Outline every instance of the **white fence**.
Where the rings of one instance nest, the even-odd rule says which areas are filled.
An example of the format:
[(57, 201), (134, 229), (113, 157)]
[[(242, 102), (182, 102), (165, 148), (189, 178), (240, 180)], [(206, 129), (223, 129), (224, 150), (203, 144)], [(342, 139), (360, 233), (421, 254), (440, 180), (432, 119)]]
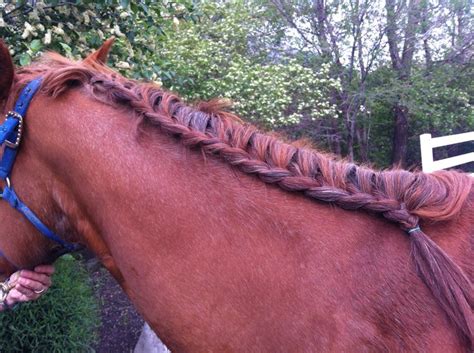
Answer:
[(432, 172), (438, 170), (450, 168), (459, 165), (471, 162), (474, 162), (474, 152), (470, 152), (465, 154), (456, 156), (434, 161), (433, 156), (433, 148), (439, 147), (471, 141), (474, 141), (474, 131), (471, 132), (447, 136), (431, 138), (431, 134), (424, 134), (420, 135), (421, 158), (422, 162), (422, 168), (424, 172)]

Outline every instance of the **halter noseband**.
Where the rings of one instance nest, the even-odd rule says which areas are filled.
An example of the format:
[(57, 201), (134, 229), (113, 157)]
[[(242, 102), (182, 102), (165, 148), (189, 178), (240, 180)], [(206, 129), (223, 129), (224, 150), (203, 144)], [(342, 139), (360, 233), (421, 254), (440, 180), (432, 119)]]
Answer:
[(5, 146), (2, 158), (0, 162), (0, 178), (6, 183), (2, 191), (0, 188), (0, 198), (5, 200), (15, 209), (25, 216), (28, 221), (41, 233), (49, 239), (54, 241), (59, 244), (68, 252), (77, 250), (79, 246), (65, 241), (45, 225), (41, 221), (18, 197), (14, 191), (10, 180), (10, 176), (18, 151), (22, 136), (24, 121), (28, 107), (33, 97), (40, 87), (42, 79), (38, 78), (28, 83), (21, 93), (14, 107), (14, 111), (9, 111), (6, 115), (5, 120), (0, 126), (0, 146), (4, 144)]

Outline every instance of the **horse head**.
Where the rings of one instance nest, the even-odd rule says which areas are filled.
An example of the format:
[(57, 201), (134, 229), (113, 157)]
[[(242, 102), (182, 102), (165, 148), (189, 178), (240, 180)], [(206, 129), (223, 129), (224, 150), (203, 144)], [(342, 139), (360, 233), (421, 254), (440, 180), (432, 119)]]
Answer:
[[(47, 116), (52, 114), (48, 106), (48, 100), (37, 93), (24, 119), (28, 121), (20, 127), (21, 151), (15, 159), (13, 168), (4, 179), (0, 188), (4, 191), (11, 188), (20, 200), (26, 200), (28, 212), (39, 219), (49, 229), (53, 229), (59, 237), (59, 243), (51, 240), (41, 234), (31, 221), (21, 215), (15, 208), (19, 209), (25, 207), (16, 200), (9, 202), (0, 202), (0, 276), (4, 277), (21, 268), (31, 268), (41, 263), (53, 262), (58, 256), (71, 249), (65, 249), (65, 243), (79, 241), (76, 230), (70, 223), (64, 213), (64, 207), (68, 207), (68, 201), (64, 200), (63, 190), (68, 189), (55, 170), (54, 156), (55, 150), (68, 143), (65, 136), (61, 137), (60, 127), (54, 130), (45, 128)], [(21, 74), (17, 74), (7, 46), (0, 40), (0, 110), (4, 115), (13, 110), (14, 102), (19, 99), (20, 89), (30, 80), (37, 78), (38, 73), (24, 69)], [(89, 55), (81, 64), (93, 67), (104, 64), (114, 39), (110, 39), (98, 50)], [(50, 139), (54, 135), (60, 139)]]

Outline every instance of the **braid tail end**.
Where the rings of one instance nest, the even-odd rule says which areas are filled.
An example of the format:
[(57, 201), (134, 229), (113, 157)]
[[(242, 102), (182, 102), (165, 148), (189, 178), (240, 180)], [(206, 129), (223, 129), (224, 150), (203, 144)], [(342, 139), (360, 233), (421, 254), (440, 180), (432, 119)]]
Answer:
[(462, 269), (452, 261), (448, 255), (433, 241), (424, 233), (418, 228), (410, 233), (412, 254), (418, 274), (430, 290), (451, 321), (457, 326), (469, 343), (471, 350), (474, 350), (474, 287)]

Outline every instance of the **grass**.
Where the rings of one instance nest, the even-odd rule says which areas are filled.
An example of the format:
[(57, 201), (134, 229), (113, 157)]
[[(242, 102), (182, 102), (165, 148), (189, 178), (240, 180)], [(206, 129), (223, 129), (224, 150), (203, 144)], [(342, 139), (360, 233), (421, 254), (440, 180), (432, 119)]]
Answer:
[(69, 255), (65, 255), (55, 263), (56, 271), (53, 278), (53, 285), (46, 294), (36, 301), (22, 304), (13, 311), (0, 313), (0, 353), (76, 353), (94, 352), (92, 347), (98, 338), (97, 334), (100, 321), (98, 311), (98, 307), (87, 272), (81, 263)]

